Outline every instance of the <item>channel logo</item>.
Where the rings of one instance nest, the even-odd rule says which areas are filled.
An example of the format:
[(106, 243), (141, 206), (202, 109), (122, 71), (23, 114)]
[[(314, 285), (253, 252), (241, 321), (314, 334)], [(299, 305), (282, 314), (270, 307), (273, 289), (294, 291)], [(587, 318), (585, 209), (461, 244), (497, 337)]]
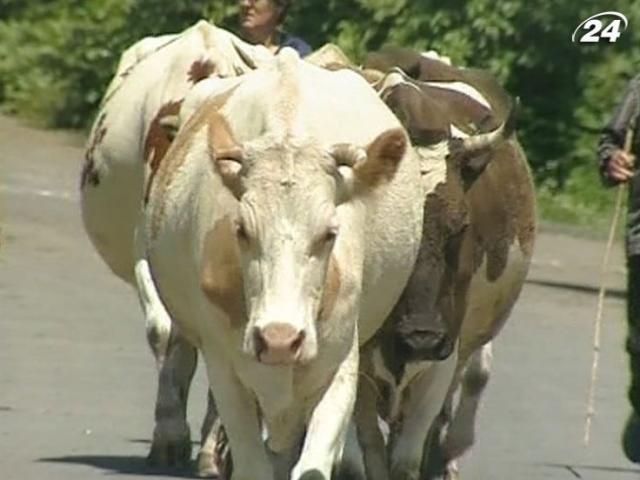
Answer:
[(598, 43), (606, 41), (614, 44), (628, 26), (628, 21), (625, 15), (616, 11), (606, 11), (595, 14), (584, 20), (577, 26), (572, 35), (572, 42), (581, 44)]

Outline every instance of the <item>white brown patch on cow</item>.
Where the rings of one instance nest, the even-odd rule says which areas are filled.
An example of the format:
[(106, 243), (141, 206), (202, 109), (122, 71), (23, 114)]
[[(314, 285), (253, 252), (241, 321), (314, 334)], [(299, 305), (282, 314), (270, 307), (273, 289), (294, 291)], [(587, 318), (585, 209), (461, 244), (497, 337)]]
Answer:
[(414, 145), (432, 145), (451, 137), (450, 124), (447, 118), (446, 113), (441, 104), (430, 97), (425, 95), (412, 82), (400, 81), (391, 83), (381, 91), (381, 97), (397, 117), (406, 129)]
[(238, 326), (244, 323), (246, 316), (241, 268), (240, 263), (240, 254), (235, 237), (233, 222), (230, 216), (226, 216), (217, 222), (213, 229), (207, 233), (204, 246), (204, 256), (201, 273), (201, 288), (209, 300), (226, 314), (232, 326)]
[[(153, 177), (153, 182), (148, 182), (147, 199), (153, 194), (163, 196), (186, 158), (185, 153), (192, 143), (196, 134), (202, 130), (209, 132), (213, 131), (218, 139), (226, 138), (233, 139), (229, 125), (219, 112), (220, 108), (235, 89), (208, 100), (206, 104), (187, 120), (181, 131), (184, 130), (183, 134), (177, 136), (169, 146), (170, 150), (166, 152), (166, 161), (161, 161)], [(152, 223), (151, 238), (155, 238), (158, 224), (164, 214), (164, 202), (161, 207), (154, 210)], [(220, 145), (230, 145), (233, 140), (226, 140)], [(209, 141), (210, 155), (213, 155), (212, 145)], [(210, 138), (208, 132), (206, 138)]]
[(190, 82), (194, 84), (198, 83), (198, 82), (207, 78), (215, 72), (215, 64), (209, 59), (199, 59), (192, 63), (187, 75)]
[(473, 264), (476, 270), (486, 256), (486, 271), (487, 279), (492, 282), (498, 279), (506, 268), (510, 248), (516, 241), (525, 256), (531, 256), (535, 235), (535, 210), (531, 207), (536, 203), (525, 158), (520, 148), (511, 141), (500, 146), (494, 151), (491, 161), (483, 174), (471, 186), (468, 191), (468, 201), (471, 208), (471, 234), (476, 239)]
[(85, 160), (81, 174), (81, 188), (84, 188), (88, 184), (97, 187), (100, 183), (100, 176), (96, 169), (94, 154), (96, 150), (104, 139), (107, 132), (107, 128), (105, 124), (106, 118), (106, 114), (104, 111), (96, 121), (96, 125), (94, 129), (90, 144), (85, 153)]
[(174, 101), (170, 101), (161, 106), (152, 121), (147, 132), (144, 145), (144, 159), (149, 165), (149, 174), (146, 187), (144, 200), (146, 205), (148, 201), (149, 195), (153, 182), (161, 163), (167, 152), (172, 142), (172, 138), (170, 134), (162, 123), (163, 118), (178, 115), (183, 100), (178, 100)]

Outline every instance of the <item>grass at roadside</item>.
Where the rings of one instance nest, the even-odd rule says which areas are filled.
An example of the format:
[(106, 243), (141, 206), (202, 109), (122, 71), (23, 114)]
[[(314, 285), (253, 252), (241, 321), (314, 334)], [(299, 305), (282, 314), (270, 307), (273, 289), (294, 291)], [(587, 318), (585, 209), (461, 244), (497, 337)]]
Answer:
[[(538, 214), (542, 223), (548, 227), (568, 230), (577, 234), (598, 237), (605, 237), (608, 233), (614, 213), (617, 189), (604, 187), (600, 181), (594, 165), (576, 168), (562, 191), (553, 191), (544, 185), (537, 187)], [(626, 212), (626, 194), (617, 233), (619, 239), (624, 230)]]

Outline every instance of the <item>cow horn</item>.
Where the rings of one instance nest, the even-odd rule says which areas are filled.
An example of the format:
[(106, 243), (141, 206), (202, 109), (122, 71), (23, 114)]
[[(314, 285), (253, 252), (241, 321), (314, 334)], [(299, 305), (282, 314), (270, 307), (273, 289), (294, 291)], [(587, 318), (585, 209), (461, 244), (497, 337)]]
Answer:
[(455, 138), (450, 141), (450, 152), (455, 155), (466, 156), (479, 153), (500, 143), (511, 138), (515, 130), (517, 112), (519, 109), (519, 99), (517, 96), (513, 102), (507, 118), (498, 128), (490, 132), (471, 136), (464, 138)]

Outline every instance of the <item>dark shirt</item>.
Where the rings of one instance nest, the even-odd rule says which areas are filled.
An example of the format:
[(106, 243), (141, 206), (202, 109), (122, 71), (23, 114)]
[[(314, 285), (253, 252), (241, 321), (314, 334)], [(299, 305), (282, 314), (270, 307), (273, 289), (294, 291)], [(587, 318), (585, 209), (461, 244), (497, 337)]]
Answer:
[(304, 57), (312, 52), (310, 45), (306, 43), (303, 39), (289, 34), (283, 31), (281, 38), (281, 42), (279, 47), (276, 53), (280, 51), (283, 47), (290, 47), (294, 49), (299, 53), (300, 57)]
[[(607, 176), (606, 171), (607, 164), (613, 151), (623, 148), (628, 128), (633, 128), (632, 153), (640, 158), (640, 131), (638, 117), (640, 110), (640, 75), (637, 75), (629, 84), (621, 101), (615, 110), (612, 118), (602, 131), (598, 147), (598, 158), (601, 177), (606, 185), (615, 185), (617, 182)], [(634, 176), (629, 182), (629, 194), (626, 241), (627, 245), (627, 255), (640, 255), (640, 176), (638, 168), (639, 158), (634, 169)]]

